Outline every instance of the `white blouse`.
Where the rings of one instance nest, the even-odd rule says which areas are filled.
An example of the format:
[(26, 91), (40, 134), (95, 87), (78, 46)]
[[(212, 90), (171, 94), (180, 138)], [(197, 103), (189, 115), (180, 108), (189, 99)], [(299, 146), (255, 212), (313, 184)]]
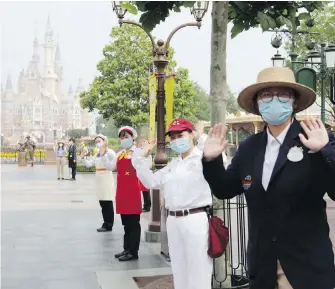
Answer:
[(184, 159), (180, 157), (175, 158), (163, 168), (155, 172), (151, 172), (152, 162), (152, 157), (142, 157), (142, 149), (136, 149), (132, 158), (132, 163), (137, 173), (138, 177), (145, 187), (152, 189), (162, 189), (164, 195), (166, 208), (173, 211), (203, 207), (212, 204), (212, 198), (210, 188), (203, 175), (202, 158), (203, 153), (196, 147), (191, 153), (191, 154)]

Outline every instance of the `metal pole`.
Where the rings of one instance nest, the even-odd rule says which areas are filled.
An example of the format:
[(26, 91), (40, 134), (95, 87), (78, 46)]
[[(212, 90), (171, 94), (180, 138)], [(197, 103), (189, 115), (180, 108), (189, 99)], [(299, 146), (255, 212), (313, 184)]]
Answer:
[(326, 104), (324, 92), (324, 85), (325, 87), (324, 80), (324, 74), (326, 73), (325, 69), (326, 71), (325, 54), (324, 49), (326, 45), (325, 43), (321, 43), (321, 63), (320, 67), (321, 85), (321, 119), (324, 124), (325, 124), (325, 104)]
[[(157, 42), (156, 55), (154, 62), (157, 69), (157, 111), (157, 149), (156, 154), (154, 159), (155, 169), (161, 169), (167, 164), (168, 160), (165, 150), (165, 77), (166, 79), (165, 69), (169, 62), (165, 58), (166, 52), (164, 47), (164, 41), (160, 40)], [(154, 190), (152, 196), (152, 219), (149, 224), (148, 231), (151, 232), (160, 232), (160, 221), (161, 217), (160, 204), (160, 197), (159, 190)]]

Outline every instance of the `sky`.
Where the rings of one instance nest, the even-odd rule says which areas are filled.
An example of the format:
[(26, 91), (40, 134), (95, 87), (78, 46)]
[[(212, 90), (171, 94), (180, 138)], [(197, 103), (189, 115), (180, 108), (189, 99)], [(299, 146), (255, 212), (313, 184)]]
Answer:
[[(35, 34), (42, 45), (48, 16), (50, 16), (51, 24), (54, 31), (55, 39), (59, 41), (61, 54), (61, 58), (64, 69), (64, 89), (68, 89), (70, 83), (75, 90), (80, 77), (87, 88), (97, 73), (96, 63), (102, 58), (102, 49), (110, 41), (109, 37), (112, 27), (117, 26), (118, 22), (110, 1), (97, 1), (87, 2), (83, 1), (71, 2), (60, 1), (56, 2), (23, 2), (9, 1), (0, 3), (1, 79), (4, 84), (9, 73), (11, 76), (12, 82), (15, 87), (20, 70), (26, 69), (32, 54), (32, 46)], [(271, 57), (277, 52), (270, 44), (272, 33), (263, 33), (259, 27), (242, 33), (232, 40), (229, 37), (227, 45), (227, 61), (228, 85), (233, 93), (237, 93), (250, 84), (255, 82), (258, 72), (264, 68), (271, 66)], [(194, 27), (187, 27), (176, 33), (171, 42), (172, 46), (175, 50), (175, 58), (179, 67), (189, 68), (190, 78), (199, 83), (208, 93), (210, 86), (210, 55), (211, 17), (209, 11), (203, 20), (203, 25), (200, 30)], [(164, 40), (175, 27), (181, 24), (194, 21), (189, 9), (184, 9), (179, 13), (172, 13), (168, 19), (155, 28), (153, 35)], [(137, 20), (140, 16), (128, 15), (124, 18)], [(42, 61), (43, 59), (43, 48), (39, 47)]]

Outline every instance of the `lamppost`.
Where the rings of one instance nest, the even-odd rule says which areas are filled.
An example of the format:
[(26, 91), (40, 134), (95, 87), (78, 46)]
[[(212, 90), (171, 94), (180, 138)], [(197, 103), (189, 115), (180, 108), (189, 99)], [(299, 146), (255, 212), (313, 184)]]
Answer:
[[(321, 108), (321, 119), (324, 124), (325, 122), (326, 103), (325, 92), (325, 81), (328, 77), (330, 80), (330, 87), (329, 98), (334, 105), (335, 103), (335, 99), (332, 95), (332, 91), (334, 90), (334, 82), (331, 80), (334, 78), (335, 68), (335, 44), (330, 43), (327, 47), (327, 43), (321, 43), (319, 49), (318, 49), (316, 45), (311, 45), (307, 42), (306, 47), (312, 50), (303, 61), (298, 61), (296, 60), (299, 55), (294, 53), (294, 61), (291, 56), (292, 69), (296, 72), (297, 65), (302, 65), (303, 67), (307, 67), (313, 70), (318, 76), (320, 80), (320, 86)], [(273, 63), (273, 66), (284, 66), (285, 59), (277, 52), (271, 59)]]
[[(133, 21), (123, 20), (127, 10), (122, 7), (122, 1), (112, 1), (113, 9), (118, 17), (120, 26), (124, 24), (129, 24), (134, 25), (143, 29), (150, 39), (152, 46), (152, 54), (154, 58), (154, 64), (157, 69), (157, 145), (157, 149), (154, 161), (156, 169), (160, 169), (166, 165), (168, 160), (165, 150), (165, 90), (164, 85), (166, 77), (165, 70), (169, 62), (167, 59), (170, 43), (172, 38), (176, 32), (183, 28), (192, 26), (200, 28), (202, 23), (203, 18), (208, 9), (209, 3), (208, 1), (200, 1), (196, 2), (191, 10), (191, 14), (195, 17), (196, 22), (182, 24), (174, 29), (169, 35), (166, 41), (158, 40), (156, 44), (153, 35), (144, 29), (141, 24)], [(158, 192), (153, 193), (152, 219), (148, 229), (149, 232), (160, 232), (160, 198)]]

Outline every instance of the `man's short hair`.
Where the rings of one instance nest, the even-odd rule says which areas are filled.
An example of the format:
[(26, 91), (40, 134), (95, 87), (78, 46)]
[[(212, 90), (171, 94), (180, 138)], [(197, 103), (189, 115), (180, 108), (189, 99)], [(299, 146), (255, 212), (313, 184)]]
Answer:
[(75, 143), (75, 139), (74, 138), (70, 138), (69, 141), (73, 141), (71, 142)]

